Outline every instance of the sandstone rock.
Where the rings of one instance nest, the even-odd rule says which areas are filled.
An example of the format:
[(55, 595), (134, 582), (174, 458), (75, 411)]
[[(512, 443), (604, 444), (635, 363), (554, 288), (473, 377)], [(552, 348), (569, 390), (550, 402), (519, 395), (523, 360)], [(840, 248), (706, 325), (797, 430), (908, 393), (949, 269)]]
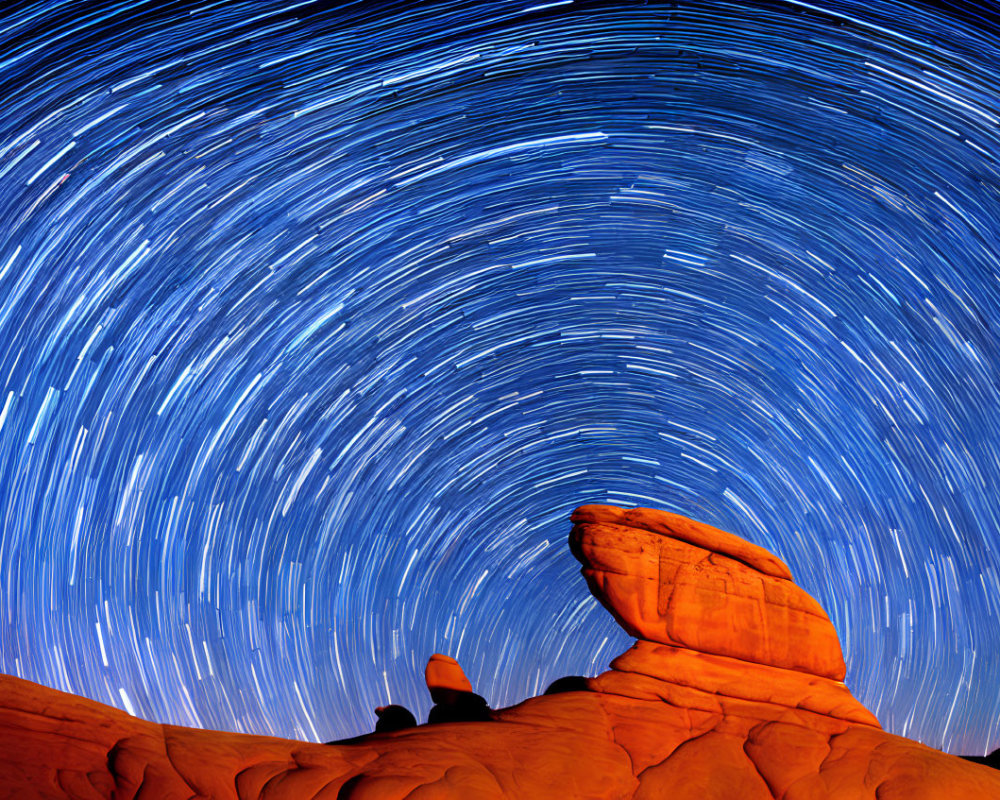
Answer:
[(473, 692), (473, 687), (461, 667), (455, 659), (449, 656), (441, 654), (432, 654), (425, 669), (425, 681), (433, 699), (437, 702), (442, 690), (448, 690), (460, 692)]
[(428, 723), (468, 722), (486, 721), (491, 719), (490, 710), (485, 699), (472, 691), (471, 683), (456, 660), (446, 655), (436, 654), (431, 656), (425, 671), (425, 679), (435, 705), (431, 710), (428, 719)]
[[(835, 632), (817, 603), (793, 584), (786, 565), (764, 550), (727, 533), (663, 512), (590, 505), (576, 511), (571, 542), (593, 591), (639, 641), (598, 677), (560, 681), (556, 692), (488, 713), (484, 721), (443, 723), (376, 733), (328, 746), (274, 738), (180, 728), (143, 721), (97, 703), (7, 676), (0, 676), (0, 798), (98, 800), (217, 798), (221, 800), (457, 800), (461, 798), (744, 800), (972, 800), (1000, 798), (1000, 772), (886, 733), (841, 682), (843, 665)], [(429, 690), (444, 699), (475, 694), (455, 659), (435, 655), (425, 671)]]
[(374, 732), (381, 733), (402, 730), (416, 726), (416, 720), (412, 712), (400, 705), (392, 704), (374, 709), (378, 719)]
[(788, 669), (800, 670), (843, 681), (845, 668), (837, 635), (825, 612), (813, 598), (793, 583), (786, 565), (765, 551), (722, 531), (654, 509), (634, 509), (627, 512), (607, 506), (585, 506), (574, 512), (570, 548), (584, 566), (583, 571), (591, 590), (627, 631), (638, 638)]

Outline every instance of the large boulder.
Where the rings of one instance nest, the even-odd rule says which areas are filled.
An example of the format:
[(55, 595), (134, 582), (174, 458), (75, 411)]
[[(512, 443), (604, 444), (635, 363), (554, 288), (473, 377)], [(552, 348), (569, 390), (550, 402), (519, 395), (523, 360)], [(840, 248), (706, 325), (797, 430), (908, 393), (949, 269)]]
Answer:
[(770, 553), (731, 534), (661, 511), (593, 505), (576, 509), (570, 547), (584, 565), (583, 571), (591, 590), (630, 634), (642, 639), (809, 673), (843, 681), (845, 668), (838, 637), (826, 613), (812, 597), (792, 582), (789, 567)]

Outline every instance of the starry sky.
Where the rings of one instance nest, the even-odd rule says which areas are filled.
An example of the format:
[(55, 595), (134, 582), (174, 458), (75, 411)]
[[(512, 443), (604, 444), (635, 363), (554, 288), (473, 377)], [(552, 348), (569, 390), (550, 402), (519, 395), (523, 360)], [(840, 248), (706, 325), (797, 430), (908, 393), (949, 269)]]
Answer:
[(1000, 746), (1000, 338), (1000, 27), (988, 9), (877, 0), (611, 2), (92, 2), (47, 0), (6, 7), (0, 32), (0, 670), (170, 723), (323, 740), (370, 731), (374, 706), (393, 701), (427, 714), (421, 669), (433, 651), (455, 655), (492, 706), (514, 704), (563, 674), (596, 674), (631, 642), (590, 595), (566, 546), (569, 511), (586, 502), (662, 507), (730, 530), (774, 550), (829, 611), (844, 644), (849, 686), (889, 730), (956, 753), (981, 753)]

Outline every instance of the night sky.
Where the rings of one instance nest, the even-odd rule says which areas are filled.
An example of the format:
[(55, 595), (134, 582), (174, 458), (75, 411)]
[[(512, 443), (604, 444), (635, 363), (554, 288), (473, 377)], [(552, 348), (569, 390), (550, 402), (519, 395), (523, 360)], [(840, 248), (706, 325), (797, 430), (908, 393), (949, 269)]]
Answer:
[(899, 2), (479, 2), (473, 3), (51, 2), (7, 6), (0, 26), (0, 670), (170, 723), (324, 740), (371, 730), (374, 706), (396, 701), (426, 715), (422, 668), (432, 651), (455, 655), (492, 706), (514, 704), (564, 674), (596, 674), (631, 641), (589, 594), (566, 545), (571, 509), (588, 501), (665, 508), (729, 530), (774, 550), (829, 611), (844, 644), (849, 686), (890, 730), (954, 752), (981, 753), (1000, 744), (1000, 25), (986, 12)]

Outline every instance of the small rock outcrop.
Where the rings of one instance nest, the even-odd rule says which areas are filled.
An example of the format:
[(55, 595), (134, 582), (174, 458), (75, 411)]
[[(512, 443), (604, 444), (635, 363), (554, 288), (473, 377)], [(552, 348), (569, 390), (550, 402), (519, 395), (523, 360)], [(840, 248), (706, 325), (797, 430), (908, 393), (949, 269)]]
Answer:
[(433, 654), (425, 670), (425, 681), (434, 703), (428, 718), (428, 723), (465, 722), (487, 721), (491, 719), (490, 710), (486, 701), (483, 697), (473, 692), (471, 683), (458, 663), (454, 658), (441, 654)]
[(417, 723), (415, 717), (409, 710), (402, 706), (393, 704), (376, 708), (377, 722), (375, 728), (375, 733), (385, 733), (415, 727)]
[(453, 659), (435, 654), (427, 665), (426, 683), (441, 714), (460, 713), (454, 721), (388, 730), (329, 745), (183, 728), (146, 722), (100, 704), (7, 676), (0, 676), (0, 798), (96, 800), (217, 798), (223, 800), (436, 800), (520, 798), (574, 800), (1000, 800), (1000, 772), (887, 733), (843, 684), (844, 664), (834, 627), (814, 599), (794, 584), (787, 566), (772, 554), (729, 533), (657, 510), (585, 505), (574, 513), (570, 545), (594, 594), (637, 641), (597, 677), (560, 679), (547, 694), (506, 709), (490, 710)]

